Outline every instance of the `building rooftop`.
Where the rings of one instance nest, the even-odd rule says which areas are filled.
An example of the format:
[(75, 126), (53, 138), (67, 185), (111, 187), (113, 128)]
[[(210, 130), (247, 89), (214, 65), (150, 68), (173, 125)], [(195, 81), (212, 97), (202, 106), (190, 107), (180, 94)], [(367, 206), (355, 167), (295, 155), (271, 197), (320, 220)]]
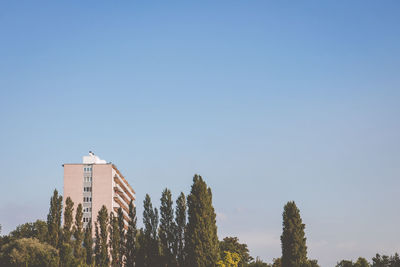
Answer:
[(83, 156), (83, 164), (103, 164), (107, 163), (106, 161), (101, 159), (97, 156), (91, 151), (89, 151), (89, 155), (87, 156)]

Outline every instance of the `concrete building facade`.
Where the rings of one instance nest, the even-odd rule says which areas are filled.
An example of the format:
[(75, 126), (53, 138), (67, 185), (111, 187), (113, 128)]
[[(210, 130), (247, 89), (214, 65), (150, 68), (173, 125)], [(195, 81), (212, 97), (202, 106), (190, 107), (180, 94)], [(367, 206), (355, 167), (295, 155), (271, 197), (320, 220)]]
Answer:
[(70, 197), (74, 203), (74, 213), (79, 203), (83, 205), (83, 219), (85, 228), (91, 220), (93, 229), (95, 220), (96, 222), (98, 212), (104, 204), (109, 212), (114, 211), (115, 215), (120, 206), (123, 210), (126, 226), (128, 221), (129, 205), (130, 201), (135, 201), (135, 192), (121, 173), (114, 164), (102, 160), (91, 152), (90, 151), (88, 156), (83, 156), (83, 163), (69, 164), (63, 164), (64, 170), (64, 195), (63, 200), (64, 204), (67, 197)]

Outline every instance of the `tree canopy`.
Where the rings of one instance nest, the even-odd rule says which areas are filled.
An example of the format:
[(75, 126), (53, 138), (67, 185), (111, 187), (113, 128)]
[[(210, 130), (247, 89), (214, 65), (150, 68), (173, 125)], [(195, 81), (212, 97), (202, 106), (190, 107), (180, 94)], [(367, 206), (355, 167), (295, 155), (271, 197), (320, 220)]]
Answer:
[(204, 181), (201, 176), (195, 175), (193, 179), (193, 184), (187, 201), (188, 203), (188, 221), (187, 230), (185, 238), (185, 241), (187, 253), (187, 265), (193, 267), (205, 267), (214, 266), (219, 259), (219, 243), (217, 235), (216, 216), (212, 203), (212, 195), (211, 190)]
[(307, 250), (305, 233), (304, 231), (305, 227), (300, 216), (300, 212), (296, 205), (294, 201), (290, 201), (285, 205), (283, 215), (283, 231), (281, 236), (282, 252), (282, 267), (301, 267), (302, 265), (307, 264)]
[(2, 266), (7, 267), (27, 266), (34, 267), (57, 267), (59, 264), (59, 257), (57, 249), (46, 243), (41, 243), (38, 239), (34, 238), (19, 238), (21, 239), (16, 239), (6, 244), (1, 248), (0, 253), (0, 262)]

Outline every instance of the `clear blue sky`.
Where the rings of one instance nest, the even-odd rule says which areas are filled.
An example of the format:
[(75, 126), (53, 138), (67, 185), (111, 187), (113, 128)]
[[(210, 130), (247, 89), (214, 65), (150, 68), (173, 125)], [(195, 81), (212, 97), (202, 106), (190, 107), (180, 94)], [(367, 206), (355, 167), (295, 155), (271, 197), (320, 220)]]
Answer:
[(46, 218), (51, 194), (55, 187), (62, 192), (63, 163), (79, 162), (90, 149), (101, 157), (116, 164), (137, 191), (140, 214), (145, 193), (149, 193), (157, 205), (163, 188), (169, 187), (176, 197), (180, 191), (189, 192), (193, 174), (200, 173), (212, 188), (218, 219), (218, 236), (237, 236), (249, 245), (252, 254), (270, 262), (280, 255), (281, 216), (284, 204), (295, 199), (305, 222), (309, 256), (318, 259), (322, 266), (334, 266), (339, 259), (363, 256), (369, 259), (377, 252), (390, 254), (400, 250), (400, 124), (400, 5), (397, 1), (86, 1), (1, 1), (0, 6), (0, 168), (0, 220), (5, 234), (20, 223)]

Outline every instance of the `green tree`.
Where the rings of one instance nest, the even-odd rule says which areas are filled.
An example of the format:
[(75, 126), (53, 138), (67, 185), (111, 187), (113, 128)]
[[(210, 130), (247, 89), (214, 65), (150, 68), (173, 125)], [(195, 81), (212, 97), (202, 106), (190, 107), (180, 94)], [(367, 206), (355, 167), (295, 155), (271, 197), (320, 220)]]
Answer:
[(108, 213), (107, 208), (103, 205), (101, 209), (99, 210), (97, 218), (96, 227), (96, 244), (95, 248), (96, 260), (96, 266), (103, 267), (108, 267), (110, 262), (108, 252)]
[(273, 261), (272, 267), (282, 267), (282, 259), (280, 258), (274, 258)]
[(221, 261), (220, 259), (217, 263), (217, 266), (220, 267), (238, 267), (239, 265), (240, 259), (241, 261), (239, 254), (234, 252), (226, 251), (224, 253), (224, 258), (223, 256)]
[(147, 252), (147, 247), (146, 240), (143, 228), (142, 228), (138, 231), (137, 236), (136, 248), (135, 261), (135, 267), (142, 267), (147, 266), (146, 259), (148, 253)]
[(63, 267), (73, 267), (77, 266), (78, 263), (76, 258), (74, 256), (74, 252), (72, 244), (65, 242), (63, 242), (59, 250), (60, 258), (60, 266)]
[(343, 260), (339, 262), (338, 262), (336, 266), (337, 267), (353, 267), (353, 265), (354, 265), (352, 261), (347, 260)]
[(400, 258), (397, 252), (393, 256), (391, 256), (376, 254), (376, 256), (372, 258), (372, 262), (371, 267), (400, 267)]
[(400, 258), (398, 253), (395, 253), (394, 255), (390, 257), (390, 261), (391, 267), (400, 267)]
[(92, 228), (92, 222), (90, 221), (87, 226), (85, 230), (84, 238), (83, 242), (83, 246), (85, 250), (86, 260), (86, 264), (90, 266), (94, 263), (93, 258), (93, 247)]
[(305, 227), (300, 216), (300, 212), (296, 205), (294, 201), (291, 201), (286, 204), (284, 208), (283, 217), (283, 232), (281, 236), (282, 250), (282, 267), (299, 267), (307, 263), (307, 251), (306, 240), (304, 231)]
[(174, 214), (172, 196), (170, 190), (166, 189), (162, 192), (160, 212), (160, 219), (159, 234), (161, 254), (160, 260), (163, 267), (171, 267), (177, 265), (176, 261), (176, 257), (174, 255), (174, 251), (176, 251), (176, 240), (175, 235), (176, 231), (176, 226), (174, 220)]
[(219, 247), (217, 234), (216, 215), (212, 203), (212, 196), (211, 189), (207, 187), (201, 176), (195, 175), (193, 179), (193, 184), (191, 190), (191, 192), (188, 197), (188, 222), (185, 240), (185, 246), (187, 253), (187, 265), (193, 267), (213, 267), (219, 259)]
[(35, 222), (31, 223), (27, 223), (17, 226), (17, 228), (9, 234), (10, 239), (31, 238), (35, 238), (39, 240), (40, 242), (44, 242), (47, 241), (48, 235), (48, 230), (47, 223), (41, 220), (36, 220)]
[(100, 234), (99, 229), (98, 222), (95, 222), (95, 228), (94, 226), (95, 232), (95, 238), (94, 255), (95, 263), (98, 265), (101, 259), (100, 252), (101, 243), (100, 242)]
[(222, 259), (224, 256), (226, 251), (237, 253), (239, 255), (240, 259), (238, 266), (241, 267), (247, 266), (253, 259), (249, 254), (249, 250), (248, 249), (247, 244), (243, 244), (239, 243), (239, 241), (237, 237), (226, 237), (223, 239), (224, 240), (219, 242), (220, 254)]
[(177, 265), (180, 267), (184, 267), (185, 259), (185, 245), (184, 241), (186, 228), (186, 215), (187, 209), (186, 202), (186, 198), (183, 192), (181, 192), (181, 193), (176, 201), (176, 213), (175, 217), (176, 231), (175, 235), (176, 241), (175, 249), (176, 249), (175, 255), (177, 260)]
[(59, 257), (58, 252), (55, 248), (50, 245), (46, 243), (40, 243), (38, 239), (34, 238), (22, 238), (13, 240), (3, 246), (2, 247), (0, 253), (0, 260), (1, 266), (10, 267), (18, 267), (22, 266), (37, 267), (58, 267), (59, 263)]
[(77, 260), (80, 264), (84, 264), (82, 263), (85, 262), (85, 258), (84, 251), (82, 248), (82, 243), (84, 238), (83, 225), (83, 208), (81, 203), (79, 203), (77, 207), (76, 213), (75, 216), (75, 223), (73, 228), (74, 244), (74, 255)]
[[(135, 266), (137, 249), (137, 225), (136, 208), (133, 203), (134, 202), (130, 201), (129, 208), (129, 216), (128, 229), (126, 235), (126, 266), (129, 267)], [(136, 265), (136, 266), (140, 266), (141, 265)]]
[(359, 257), (356, 262), (353, 266), (354, 267), (369, 267), (370, 265), (366, 259), (362, 257)]
[(153, 208), (150, 196), (146, 194), (144, 202), (143, 220), (144, 226), (144, 236), (143, 248), (145, 253), (144, 262), (144, 267), (155, 267), (159, 265), (159, 248), (157, 232), (158, 226), (158, 212), (157, 208)]
[(61, 243), (61, 226), (62, 204), (62, 196), (58, 196), (58, 192), (55, 188), (52, 198), (51, 196), (50, 204), (49, 213), (47, 217), (48, 233), (48, 243), (54, 247), (59, 248)]
[(3, 236), (2, 238), (1, 233), (2, 227), (0, 223), (0, 250), (3, 244)]
[(74, 256), (74, 252), (73, 247), (71, 241), (72, 232), (73, 216), (74, 204), (70, 197), (67, 197), (65, 203), (64, 216), (64, 220), (62, 234), (62, 243), (60, 246), (60, 265), (64, 267), (72, 267), (76, 265), (76, 260)]
[(66, 198), (64, 214), (63, 233), (63, 242), (68, 243), (72, 242), (71, 241), (72, 231), (73, 218), (74, 204), (70, 197), (68, 197)]
[(117, 212), (118, 216), (118, 220), (119, 238), (120, 242), (119, 243), (119, 260), (120, 266), (124, 266), (124, 262), (126, 257), (126, 235), (125, 230), (124, 215), (121, 207), (120, 207)]
[(109, 244), (111, 256), (112, 261), (111, 264), (112, 267), (117, 267), (122, 266), (120, 262), (119, 263), (120, 257), (119, 250), (120, 242), (120, 238), (119, 234), (120, 234), (118, 222), (118, 219), (115, 217), (113, 212), (110, 213), (110, 214), (109, 239)]

